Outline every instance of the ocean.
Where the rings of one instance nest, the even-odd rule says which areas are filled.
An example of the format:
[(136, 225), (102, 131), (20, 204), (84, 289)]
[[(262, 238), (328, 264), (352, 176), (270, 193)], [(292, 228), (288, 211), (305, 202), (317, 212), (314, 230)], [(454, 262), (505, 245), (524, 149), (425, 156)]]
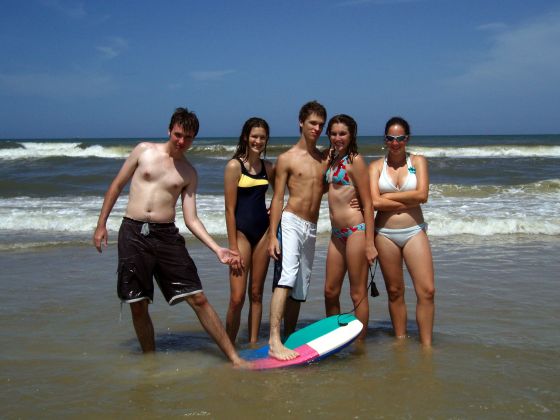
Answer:
[[(560, 218), (556, 217), (560, 209), (560, 136), (463, 136), (413, 137), (409, 149), (413, 153), (423, 154), (429, 159), (430, 179), (430, 200), (423, 208), (431, 236), (446, 237), (467, 234), (479, 236), (506, 235), (560, 235)], [(104, 193), (126, 157), (140, 139), (79, 139), (71, 140), (49, 139), (50, 140), (0, 141), (0, 232), (0, 250), (88, 240), (96, 224)], [(194, 147), (186, 154), (198, 171), (200, 181), (197, 199), (199, 214), (211, 234), (226, 235), (223, 193), (223, 168), (235, 149), (236, 138), (203, 138), (195, 140)], [(359, 137), (359, 149), (368, 162), (383, 155), (381, 137)], [(266, 155), (271, 160), (295, 142), (295, 138), (271, 138)], [(108, 230), (117, 231), (126, 203), (126, 194), (122, 194), (108, 222)], [(320, 234), (330, 232), (326, 198), (323, 202), (318, 228)], [(178, 218), (177, 222), (182, 232), (188, 234), (182, 220)], [(320, 141), (326, 147), (326, 138)]]
[[(338, 354), (305, 367), (263, 372), (235, 371), (204, 331), (188, 305), (168, 306), (158, 291), (150, 310), (155, 324), (157, 353), (146, 357), (140, 351), (126, 306), (122, 309), (116, 296), (116, 233), (126, 205), (126, 191), (109, 217), (109, 246), (100, 256), (90, 243), (105, 191), (138, 139), (82, 139), (0, 140), (0, 261), (3, 296), (0, 313), (1, 418), (173, 418), (177, 417), (242, 418), (550, 418), (560, 418), (560, 334), (558, 329), (560, 252), (560, 135), (472, 136), (414, 136), (408, 150), (427, 156), (430, 170), (430, 198), (423, 208), (434, 256), (436, 284), (436, 312), (433, 350), (421, 349), (414, 320), (415, 296), (409, 276), (405, 277), (410, 339), (396, 342), (393, 337), (382, 276), (378, 268), (375, 279), (382, 295), (370, 300), (370, 324), (364, 347), (350, 346)], [(223, 196), (223, 168), (235, 149), (236, 138), (200, 138), (187, 155), (197, 169), (200, 179), (197, 199), (199, 216), (220, 244), (227, 245)], [(180, 217), (176, 221), (187, 240), (187, 246), (198, 267), (207, 296), (223, 321), (229, 300), (228, 268), (218, 263), (214, 255), (188, 233)], [(330, 224), (325, 197), (320, 217), (316, 256), (308, 302), (302, 305), (299, 327), (324, 317), (323, 285)], [(381, 137), (359, 137), (360, 152), (370, 161), (383, 155)], [(271, 160), (295, 142), (297, 138), (271, 138), (266, 156)], [(266, 343), (271, 279), (271, 269), (265, 287), (261, 344)], [(248, 348), (245, 306), (237, 348)], [(347, 283), (341, 301), (343, 310), (351, 310)]]

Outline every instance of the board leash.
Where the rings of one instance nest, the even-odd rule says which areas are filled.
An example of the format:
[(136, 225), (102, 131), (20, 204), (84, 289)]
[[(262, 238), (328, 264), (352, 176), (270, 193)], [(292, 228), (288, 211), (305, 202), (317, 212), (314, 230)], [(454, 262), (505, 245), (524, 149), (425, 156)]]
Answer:
[[(379, 296), (379, 292), (374, 281), (375, 275), (377, 269), (378, 261), (376, 258), (373, 272), (371, 266), (369, 266), (370, 282), (368, 286), (367, 290), (369, 290), (372, 297), (376, 297)], [(353, 309), (347, 312), (342, 313), (338, 315), (337, 321), (339, 326), (345, 326), (349, 324), (346, 322), (341, 322), (340, 319), (341, 316), (350, 314), (356, 311), (365, 298), (364, 296), (357, 305), (353, 307)]]

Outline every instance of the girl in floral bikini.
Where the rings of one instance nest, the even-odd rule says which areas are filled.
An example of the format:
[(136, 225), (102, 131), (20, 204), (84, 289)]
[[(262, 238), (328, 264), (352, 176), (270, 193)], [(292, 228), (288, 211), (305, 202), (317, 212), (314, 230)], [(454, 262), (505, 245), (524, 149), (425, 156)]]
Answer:
[[(331, 143), (328, 159), (328, 168), (325, 174), (325, 181), (328, 185), (328, 199), (332, 233), (327, 254), (325, 287), (324, 291), (326, 312), (327, 316), (340, 314), (340, 295), (344, 276), (348, 270), (350, 285), (350, 293), (353, 304), (356, 309), (356, 317), (364, 324), (364, 328), (358, 339), (362, 340), (366, 337), (369, 314), (369, 307), (367, 297), (367, 280), (368, 266), (372, 264), (378, 255), (374, 245), (374, 224), (373, 209), (369, 187), (369, 177), (366, 163), (357, 150), (357, 125), (354, 119), (347, 115), (342, 114), (332, 117), (326, 129)], [(355, 197), (359, 200), (363, 213), (349, 204)]]

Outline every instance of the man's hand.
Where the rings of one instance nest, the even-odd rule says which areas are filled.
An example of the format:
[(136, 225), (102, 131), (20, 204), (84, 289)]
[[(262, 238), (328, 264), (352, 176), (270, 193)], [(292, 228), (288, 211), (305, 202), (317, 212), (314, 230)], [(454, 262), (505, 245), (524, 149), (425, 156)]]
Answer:
[(226, 248), (219, 248), (216, 254), (218, 258), (221, 263), (230, 265), (231, 267), (236, 266), (241, 268), (245, 268), (241, 257), (238, 251), (231, 250)]
[(106, 248), (108, 245), (108, 234), (107, 230), (105, 226), (98, 226), (95, 231), (93, 237), (93, 243), (95, 247), (98, 251), (100, 254), (102, 251), (102, 245)]

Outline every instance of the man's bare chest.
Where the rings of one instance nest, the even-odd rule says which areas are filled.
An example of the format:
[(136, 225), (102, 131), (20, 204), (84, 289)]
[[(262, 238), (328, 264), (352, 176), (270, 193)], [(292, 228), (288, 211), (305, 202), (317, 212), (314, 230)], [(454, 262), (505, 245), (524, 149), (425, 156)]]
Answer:
[(314, 160), (308, 159), (310, 160), (301, 161), (301, 164), (295, 165), (291, 168), (290, 181), (297, 184), (301, 184), (309, 186), (318, 185), (322, 185), (323, 181), (323, 176), (325, 168), (323, 164)]
[(143, 162), (140, 162), (136, 172), (137, 181), (146, 184), (150, 184), (168, 190), (181, 190), (186, 184), (185, 169), (173, 162), (173, 160), (167, 159), (159, 159), (147, 159)]

